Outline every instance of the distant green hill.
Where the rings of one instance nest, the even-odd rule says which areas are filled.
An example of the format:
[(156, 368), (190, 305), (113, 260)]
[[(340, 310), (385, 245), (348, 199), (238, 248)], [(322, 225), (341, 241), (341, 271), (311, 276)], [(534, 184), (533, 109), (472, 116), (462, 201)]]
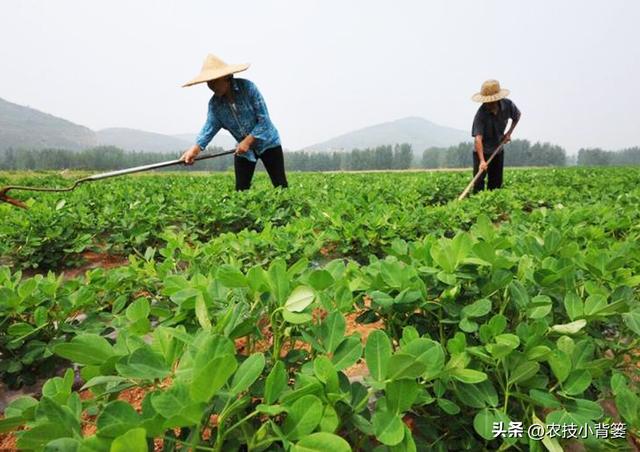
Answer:
[(347, 151), (357, 148), (361, 149), (400, 143), (408, 143), (412, 145), (414, 153), (421, 155), (424, 150), (430, 147), (445, 147), (455, 145), (465, 141), (471, 141), (470, 133), (457, 129), (441, 126), (419, 117), (408, 117), (394, 121), (382, 123), (357, 130), (305, 148), (306, 150), (321, 151)]
[(0, 150), (11, 148), (21, 149), (59, 148), (73, 150), (79, 150), (98, 145), (95, 133), (91, 129), (34, 109), (12, 103), (0, 98)]
[[(209, 146), (221, 147), (225, 149), (233, 149), (236, 145), (236, 140), (225, 130), (220, 130), (220, 132), (216, 135), (212, 141)], [(191, 145), (194, 143), (197, 136), (197, 134), (182, 134), (172, 135), (173, 137), (185, 140)]]
[(107, 128), (96, 132), (99, 145), (104, 145), (115, 146), (126, 151), (153, 152), (173, 152), (177, 153), (186, 149), (191, 143), (186, 140), (161, 134), (126, 128)]
[[(190, 134), (168, 135), (127, 128), (107, 128), (96, 132), (99, 145), (114, 146), (122, 149), (126, 151), (151, 152), (169, 152), (174, 153), (184, 151), (194, 143), (197, 134)], [(214, 138), (209, 146), (218, 146), (228, 149), (235, 147), (235, 141), (229, 134), (224, 131), (220, 131)]]
[[(109, 128), (96, 131), (61, 118), (24, 106), (12, 103), (0, 98), (0, 151), (11, 148), (16, 149), (44, 149), (49, 148), (64, 149), (76, 151), (97, 146), (115, 146), (126, 151), (179, 153), (193, 144), (196, 134), (167, 135), (128, 128)], [(220, 131), (210, 145), (231, 149), (235, 146), (235, 140), (225, 131)]]
[[(126, 151), (178, 153), (193, 145), (196, 134), (167, 135), (127, 128), (107, 128), (96, 132), (88, 128), (34, 109), (9, 102), (0, 98), (0, 150), (11, 148), (18, 149), (34, 149), (53, 148), (73, 150), (80, 150), (100, 145), (115, 146)], [(448, 147), (464, 141), (471, 141), (470, 134), (464, 131), (438, 125), (419, 117), (409, 117), (383, 123), (350, 132), (315, 145), (306, 147), (305, 150), (318, 151), (347, 151), (357, 148), (371, 148), (382, 145), (405, 143), (411, 144), (416, 155), (422, 155), (422, 151), (430, 147)], [(225, 131), (221, 131), (212, 141), (211, 146), (219, 146), (229, 150), (235, 146), (235, 140)]]

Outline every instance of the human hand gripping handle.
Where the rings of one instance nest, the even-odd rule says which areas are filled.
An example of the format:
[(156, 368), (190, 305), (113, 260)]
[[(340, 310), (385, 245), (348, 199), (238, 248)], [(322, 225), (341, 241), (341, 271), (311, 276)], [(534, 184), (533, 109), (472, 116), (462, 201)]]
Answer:
[[(487, 171), (489, 165), (494, 158), (498, 153), (502, 151), (504, 145), (509, 143), (511, 140), (511, 132), (505, 134), (502, 139), (495, 151), (491, 155), (487, 161), (483, 160), (480, 162), (478, 175), (486, 171)], [(474, 180), (475, 182), (475, 177)]]
[(479, 168), (478, 172), (457, 199), (460, 200), (464, 199), (467, 195), (476, 182), (486, 170), (491, 162), (498, 153), (502, 151), (503, 146), (507, 143), (507, 137), (510, 141), (510, 134), (507, 134), (503, 139), (499, 145), (487, 161), (482, 161)]
[(489, 164), (494, 157), (496, 155), (500, 152), (502, 147), (506, 144), (511, 143), (511, 131), (508, 131), (503, 137), (498, 147), (490, 157), (489, 161), (485, 161), (483, 157), (479, 165), (479, 173), (486, 172)]
[(251, 147), (255, 140), (255, 138), (251, 135), (247, 135), (241, 142), (237, 144), (235, 153), (236, 155), (240, 155), (244, 154), (249, 151)]
[(188, 165), (192, 165), (194, 163), (195, 157), (197, 157), (201, 151), (201, 149), (199, 145), (193, 145), (193, 146), (183, 153), (183, 154), (180, 158), (181, 161)]

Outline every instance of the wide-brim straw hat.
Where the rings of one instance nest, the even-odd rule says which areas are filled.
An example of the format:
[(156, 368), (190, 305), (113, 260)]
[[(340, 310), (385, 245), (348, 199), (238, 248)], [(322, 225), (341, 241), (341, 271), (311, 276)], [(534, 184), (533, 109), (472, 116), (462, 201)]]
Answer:
[(501, 88), (500, 83), (496, 80), (487, 80), (482, 84), (481, 91), (473, 95), (471, 99), (476, 102), (484, 103), (493, 102), (500, 100), (507, 97), (510, 93), (510, 90)]
[(229, 75), (243, 71), (249, 68), (250, 64), (237, 64), (231, 65), (226, 63), (214, 55), (208, 54), (203, 63), (200, 73), (190, 81), (181, 86), (186, 87), (206, 82)]

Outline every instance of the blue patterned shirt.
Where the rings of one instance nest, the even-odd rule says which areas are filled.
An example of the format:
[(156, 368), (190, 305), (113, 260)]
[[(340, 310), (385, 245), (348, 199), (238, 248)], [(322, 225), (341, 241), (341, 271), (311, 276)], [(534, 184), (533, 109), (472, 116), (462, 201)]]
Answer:
[(256, 156), (267, 150), (280, 145), (280, 140), (278, 132), (270, 119), (266, 105), (262, 96), (254, 83), (245, 79), (231, 79), (234, 99), (233, 104), (222, 97), (212, 96), (209, 102), (207, 119), (196, 139), (196, 143), (204, 150), (216, 134), (222, 128), (227, 129), (238, 143), (248, 135), (252, 135), (255, 140), (249, 151), (241, 156), (255, 162)]

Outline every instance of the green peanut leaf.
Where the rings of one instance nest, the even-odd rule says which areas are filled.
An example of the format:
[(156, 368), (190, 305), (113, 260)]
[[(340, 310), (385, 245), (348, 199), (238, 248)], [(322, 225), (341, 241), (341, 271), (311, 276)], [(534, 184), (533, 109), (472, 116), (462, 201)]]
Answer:
[(301, 312), (311, 305), (315, 299), (315, 292), (311, 288), (304, 286), (297, 286), (289, 296), (284, 305), (285, 309), (291, 312), (297, 313)]
[(264, 396), (266, 404), (273, 404), (280, 396), (286, 387), (287, 385), (287, 375), (283, 361), (277, 361), (266, 379)]
[(509, 377), (509, 384), (514, 384), (522, 382), (527, 380), (537, 374), (539, 370), (540, 366), (538, 362), (527, 361), (523, 363), (518, 366), (510, 373)]
[(456, 379), (464, 383), (470, 384), (474, 384), (479, 383), (485, 381), (488, 377), (486, 373), (479, 371), (471, 369), (461, 368), (455, 368), (451, 371), (451, 375)]
[(346, 440), (332, 433), (324, 432), (317, 432), (304, 437), (292, 447), (291, 452), (325, 452), (329, 451), (334, 452), (350, 452), (352, 449)]
[(527, 313), (530, 319), (540, 319), (546, 316), (551, 311), (552, 307), (552, 301), (548, 296), (544, 295), (538, 295), (532, 299), (527, 308)]
[(334, 353), (339, 344), (343, 340), (346, 329), (346, 322), (342, 314), (338, 311), (334, 311), (328, 315), (326, 319), (322, 323), (320, 327), (320, 333), (324, 347), (327, 353)]
[(576, 334), (581, 330), (587, 325), (587, 321), (585, 319), (581, 319), (567, 324), (561, 324), (553, 325), (550, 329), (550, 331), (555, 333), (562, 334)]
[(331, 286), (335, 281), (331, 273), (326, 270), (314, 270), (309, 276), (309, 283), (313, 289), (318, 290), (323, 290)]
[(241, 271), (230, 265), (226, 264), (219, 267), (217, 272), (216, 277), (225, 287), (232, 288), (242, 288), (248, 286), (248, 281)]
[(124, 401), (117, 400), (107, 404), (97, 420), (98, 433), (102, 436), (106, 437), (113, 438), (123, 435), (133, 427), (137, 427), (140, 422), (140, 417), (133, 407)]
[(161, 355), (155, 352), (149, 346), (144, 346), (134, 351), (132, 354), (116, 364), (116, 369), (120, 376), (127, 378), (152, 380), (161, 379), (169, 375), (170, 369)]
[(489, 441), (494, 439), (494, 425), (502, 422), (505, 429), (507, 429), (510, 421), (508, 417), (503, 413), (495, 409), (488, 408), (484, 408), (475, 415), (473, 422), (474, 429), (481, 437), (488, 441)]
[(146, 439), (146, 430), (143, 428), (135, 428), (128, 431), (114, 440), (110, 448), (110, 452), (147, 452), (148, 450)]
[(398, 415), (410, 409), (414, 402), (417, 398), (420, 391), (420, 388), (415, 380), (402, 379), (390, 382), (386, 385), (385, 394), (386, 394), (387, 406), (390, 411)]
[(571, 373), (566, 380), (562, 383), (562, 387), (565, 393), (569, 395), (577, 395), (581, 394), (591, 385), (592, 379), (590, 372), (586, 370), (579, 370)]
[(467, 306), (462, 309), (462, 315), (468, 317), (481, 317), (487, 314), (491, 311), (492, 305), (491, 300), (487, 299), (481, 299)]
[(150, 312), (150, 306), (148, 300), (144, 298), (136, 299), (131, 305), (129, 305), (126, 310), (126, 316), (129, 321), (134, 322), (147, 318)]
[(382, 443), (388, 446), (393, 446), (399, 444), (404, 439), (404, 427), (400, 418), (394, 413), (386, 411), (376, 411), (372, 418), (372, 423), (376, 438)]
[(311, 433), (318, 425), (322, 419), (323, 411), (322, 401), (317, 397), (313, 395), (305, 395), (295, 401), (290, 408), (286, 419), (283, 425), (283, 431), (289, 440), (297, 440)]
[(336, 370), (340, 371), (354, 364), (361, 358), (363, 349), (359, 336), (350, 336), (343, 341), (337, 348), (332, 359), (334, 365)]
[(115, 355), (112, 347), (106, 339), (98, 335), (85, 333), (74, 337), (70, 342), (58, 344), (53, 347), (54, 353), (75, 363), (86, 365), (100, 365)]
[(236, 395), (248, 389), (260, 376), (265, 366), (265, 356), (261, 353), (253, 354), (242, 363), (236, 372), (232, 381), (230, 391), (231, 394)]
[(564, 352), (560, 350), (555, 350), (550, 354), (548, 358), (548, 362), (550, 366), (553, 373), (559, 382), (564, 382), (568, 376), (571, 370), (571, 360), (569, 356)]
[(368, 337), (365, 349), (365, 358), (370, 374), (374, 380), (381, 381), (386, 378), (388, 366), (388, 362), (391, 356), (392, 352), (391, 342), (385, 333), (380, 330), (373, 331)]

